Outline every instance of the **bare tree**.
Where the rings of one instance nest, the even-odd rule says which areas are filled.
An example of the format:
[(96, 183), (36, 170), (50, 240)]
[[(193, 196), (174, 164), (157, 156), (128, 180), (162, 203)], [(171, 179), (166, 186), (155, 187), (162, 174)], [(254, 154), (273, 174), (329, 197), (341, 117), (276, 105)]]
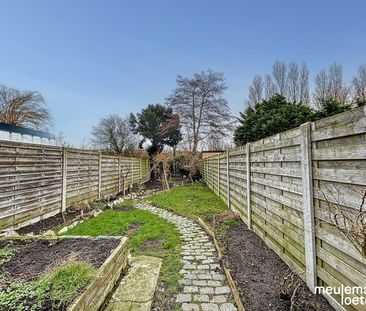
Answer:
[(362, 103), (366, 103), (366, 64), (365, 64), (358, 66), (358, 70), (352, 81), (353, 90), (354, 94), (354, 101), (360, 104)]
[(2, 122), (14, 125), (46, 130), (52, 125), (51, 118), (49, 110), (43, 107), (45, 102), (44, 99), (40, 93), (36, 91), (21, 90), (0, 85), (0, 122)]
[(278, 61), (273, 64), (272, 71), (272, 76), (277, 89), (277, 93), (286, 97), (287, 93), (287, 66), (284, 62)]
[(338, 100), (339, 102), (344, 103), (346, 102), (348, 94), (348, 90), (343, 83), (343, 70), (342, 66), (338, 63), (334, 63), (329, 67), (328, 74), (328, 81), (329, 85), (328, 87), (329, 91), (329, 95), (330, 97)]
[(314, 100), (315, 106), (319, 109), (321, 106), (321, 101), (329, 97), (329, 92), (328, 88), (329, 84), (328, 79), (328, 75), (325, 69), (322, 69), (315, 77), (315, 83)]
[(248, 105), (253, 106), (254, 106), (263, 100), (264, 84), (262, 77), (260, 75), (256, 75), (253, 79), (252, 83), (249, 88), (249, 94), (247, 102)]
[(289, 65), (288, 75), (287, 78), (288, 98), (291, 102), (298, 102), (300, 95), (299, 97), (300, 92), (299, 87), (299, 72), (298, 65), (295, 63), (291, 62)]
[(290, 101), (295, 102), (301, 102), (308, 105), (310, 101), (309, 92), (309, 71), (305, 63), (301, 64), (301, 69), (298, 64), (292, 62), (288, 64), (278, 61), (273, 64), (271, 74), (265, 74), (264, 79), (259, 75), (255, 76), (249, 88), (249, 93), (248, 98), (246, 101), (247, 105), (252, 106), (264, 99), (268, 99), (277, 94), (279, 94), (285, 97)]
[(298, 64), (291, 62), (288, 67), (288, 72), (286, 84), (288, 90), (287, 94), (288, 98), (291, 102), (295, 102), (299, 103), (300, 102), (305, 104), (309, 104), (309, 71), (305, 63), (302, 64), (300, 70)]
[(309, 71), (305, 63), (303, 63), (300, 70), (299, 79), (299, 102), (306, 104), (310, 104), (309, 87)]
[(191, 79), (178, 76), (176, 81), (177, 85), (171, 96), (167, 98), (167, 104), (179, 115), (182, 127), (185, 129), (184, 133), (192, 135), (188, 139), (192, 140), (192, 152), (196, 153), (200, 142), (210, 135), (214, 134), (222, 136), (226, 135), (229, 129), (231, 129), (233, 119), (230, 113), (228, 104), (223, 94), (227, 87), (225, 83), (224, 74), (209, 70), (206, 72), (196, 73)]
[(132, 132), (130, 125), (129, 118), (123, 118), (113, 113), (112, 115), (102, 118), (97, 126), (93, 127), (92, 132), (93, 137), (91, 140), (92, 143), (96, 148), (108, 151), (114, 152), (119, 155), (123, 155), (131, 153), (135, 148), (137, 144), (136, 137)]
[(328, 70), (323, 69), (316, 75), (315, 80), (315, 85), (314, 100), (316, 108), (320, 108), (322, 102), (327, 99), (332, 99), (336, 100), (342, 104), (346, 104), (348, 97), (349, 93), (349, 89), (344, 85), (343, 80), (343, 70), (341, 65), (337, 63), (333, 63)]
[(265, 89), (265, 98), (267, 99), (271, 97), (277, 93), (277, 89), (275, 84), (274, 83), (272, 78), (271, 75), (267, 74), (265, 77), (264, 87)]

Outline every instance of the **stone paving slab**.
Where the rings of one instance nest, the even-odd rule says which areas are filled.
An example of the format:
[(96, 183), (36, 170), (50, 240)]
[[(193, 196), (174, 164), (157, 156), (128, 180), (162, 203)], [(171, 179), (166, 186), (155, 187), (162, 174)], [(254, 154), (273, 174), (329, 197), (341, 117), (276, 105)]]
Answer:
[(147, 203), (140, 203), (135, 206), (136, 208), (148, 211), (161, 217), (172, 223), (177, 227), (181, 234), (182, 241), (181, 252), (183, 267), (180, 271), (182, 278), (180, 281), (182, 288), (181, 292), (177, 294), (176, 301), (183, 311), (237, 311), (236, 307), (232, 302), (232, 296), (219, 260), (214, 245), (205, 231), (191, 219), (171, 213), (171, 212), (158, 208)]
[(131, 262), (131, 266), (126, 276), (121, 281), (111, 298), (105, 311), (150, 311), (152, 303), (162, 262), (160, 258), (145, 256), (139, 256), (137, 257), (132, 257)]

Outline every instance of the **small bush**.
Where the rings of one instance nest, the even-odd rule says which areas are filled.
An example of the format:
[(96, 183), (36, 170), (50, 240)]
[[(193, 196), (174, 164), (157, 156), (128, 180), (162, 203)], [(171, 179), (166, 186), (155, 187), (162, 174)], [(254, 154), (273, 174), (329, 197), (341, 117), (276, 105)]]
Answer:
[(108, 206), (105, 202), (101, 201), (98, 201), (91, 205), (91, 208), (96, 210), (101, 209), (99, 210), (104, 210), (108, 208)]

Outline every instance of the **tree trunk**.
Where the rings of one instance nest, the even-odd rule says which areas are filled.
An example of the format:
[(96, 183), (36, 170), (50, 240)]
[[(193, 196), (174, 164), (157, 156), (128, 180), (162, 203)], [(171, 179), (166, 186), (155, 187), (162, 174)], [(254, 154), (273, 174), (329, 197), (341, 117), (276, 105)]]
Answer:
[(177, 146), (175, 146), (177, 145), (173, 146), (173, 173), (176, 174), (176, 150)]

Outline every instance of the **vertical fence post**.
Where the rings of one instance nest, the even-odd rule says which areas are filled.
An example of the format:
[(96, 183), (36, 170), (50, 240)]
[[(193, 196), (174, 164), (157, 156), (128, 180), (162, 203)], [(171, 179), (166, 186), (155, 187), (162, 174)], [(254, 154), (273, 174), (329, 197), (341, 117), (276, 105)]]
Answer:
[(118, 156), (118, 193), (122, 192), (121, 191), (121, 156)]
[(142, 183), (143, 179), (142, 178), (143, 174), (142, 176), (142, 160), (140, 157), (139, 161), (140, 175), (140, 183)]
[(62, 149), (62, 154), (63, 158), (62, 163), (62, 194), (61, 203), (62, 208), (61, 210), (63, 213), (66, 209), (67, 191), (67, 149), (68, 148), (64, 147)]
[(103, 153), (99, 152), (99, 158), (98, 175), (98, 199), (101, 199), (102, 195), (101, 196), (102, 179), (102, 154)]
[(205, 164), (205, 170), (206, 174), (205, 172), (206, 178), (206, 183), (208, 187), (208, 159), (206, 159)]
[(305, 256), (306, 262), (306, 282), (310, 290), (315, 294), (315, 288), (317, 284), (316, 249), (315, 240), (315, 223), (313, 198), (312, 169), (311, 146), (311, 122), (300, 125), (301, 137), (301, 157), (302, 177), (303, 199), (303, 213), (304, 221), (303, 219), (304, 235)]
[(133, 187), (134, 181), (134, 166), (133, 159), (134, 158), (130, 157), (130, 163), (131, 179), (131, 184)]
[(227, 155), (226, 159), (227, 165), (227, 200), (228, 208), (231, 209), (230, 191), (230, 176), (229, 172), (230, 174), (229, 165), (229, 150), (227, 150)]
[(250, 143), (247, 143), (246, 146), (246, 169), (247, 189), (247, 223), (248, 229), (252, 230), (252, 215), (251, 196), (251, 171), (250, 152)]
[(218, 192), (218, 197), (220, 197), (220, 154), (217, 155), (218, 160), (216, 161), (218, 161), (217, 166), (218, 171), (217, 176)]

